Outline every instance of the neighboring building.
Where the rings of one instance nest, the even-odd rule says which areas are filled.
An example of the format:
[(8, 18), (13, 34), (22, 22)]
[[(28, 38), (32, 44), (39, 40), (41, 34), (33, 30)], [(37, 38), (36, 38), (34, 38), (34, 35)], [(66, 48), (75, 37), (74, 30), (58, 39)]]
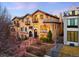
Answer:
[(47, 37), (47, 34), (50, 29), (53, 35), (53, 38), (57, 38), (57, 36), (59, 36), (62, 32), (61, 24), (62, 25), (61, 23), (63, 22), (61, 22), (59, 17), (55, 16), (52, 15), (47, 13), (40, 10), (35, 11), (33, 14), (28, 14), (22, 17), (16, 17), (12, 19), (12, 21), (13, 27), (18, 34), (18, 35), (20, 38), (25, 37), (40, 37), (38, 38), (43, 37)]
[(63, 16), (64, 26), (64, 44), (69, 45), (79, 46), (79, 7), (76, 7), (68, 11), (64, 12), (64, 18)]

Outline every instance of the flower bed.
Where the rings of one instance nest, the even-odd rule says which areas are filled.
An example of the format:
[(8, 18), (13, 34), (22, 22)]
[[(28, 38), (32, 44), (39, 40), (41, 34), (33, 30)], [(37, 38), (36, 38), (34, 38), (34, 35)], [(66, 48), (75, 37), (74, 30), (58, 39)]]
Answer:
[(37, 56), (43, 56), (47, 54), (48, 52), (53, 46), (52, 44), (46, 44), (40, 43), (42, 44), (33, 44), (30, 46), (26, 48), (26, 51), (33, 54)]

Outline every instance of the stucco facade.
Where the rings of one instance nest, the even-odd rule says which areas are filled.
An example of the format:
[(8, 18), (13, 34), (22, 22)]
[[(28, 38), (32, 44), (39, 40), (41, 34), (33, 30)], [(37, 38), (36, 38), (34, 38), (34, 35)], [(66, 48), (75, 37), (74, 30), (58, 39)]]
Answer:
[[(47, 13), (46, 13), (40, 10), (35, 11), (34, 13), (31, 14), (28, 14), (22, 17), (16, 17), (12, 19), (12, 25), (13, 25), (13, 27), (18, 34), (19, 37), (22, 37), (22, 36), (24, 37), (26, 36), (29, 37), (30, 36), (30, 37), (34, 37), (36, 33), (36, 36), (38, 36), (39, 39), (40, 37), (47, 37), (47, 34), (50, 29), (53, 35), (53, 36), (51, 37), (56, 38), (57, 36), (59, 36), (60, 32), (62, 31), (62, 28), (60, 27), (62, 22), (59, 21), (60, 20), (60, 18), (56, 16), (54, 16)], [(15, 22), (18, 22), (19, 23), (19, 26), (18, 27), (15, 25)], [(31, 34), (30, 34), (31, 33)], [(29, 34), (30, 34), (30, 35)]]

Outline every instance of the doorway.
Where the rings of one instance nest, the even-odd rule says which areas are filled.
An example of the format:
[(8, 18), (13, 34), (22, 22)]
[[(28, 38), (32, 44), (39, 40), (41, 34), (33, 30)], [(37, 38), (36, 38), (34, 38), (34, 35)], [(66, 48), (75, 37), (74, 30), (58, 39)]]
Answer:
[(31, 31), (29, 31), (29, 37), (32, 37), (33, 35)]
[(37, 33), (37, 29), (35, 29), (34, 32), (34, 38), (37, 38), (38, 37)]

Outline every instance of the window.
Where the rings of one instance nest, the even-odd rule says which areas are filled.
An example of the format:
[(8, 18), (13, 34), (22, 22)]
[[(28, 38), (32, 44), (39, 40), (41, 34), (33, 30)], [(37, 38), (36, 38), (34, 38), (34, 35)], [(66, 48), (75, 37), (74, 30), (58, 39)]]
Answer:
[(75, 11), (72, 11), (72, 15), (75, 15)]
[(67, 31), (67, 41), (76, 42), (78, 42), (78, 31)]
[(26, 25), (30, 25), (30, 21), (28, 19), (25, 23)]
[(20, 26), (19, 21), (16, 21), (15, 24), (16, 27), (19, 27)]
[(14, 24), (16, 24), (16, 21), (14, 21)]
[(40, 15), (40, 19), (43, 19), (43, 15)]
[(33, 23), (37, 23), (38, 21), (37, 15), (35, 15), (33, 21)]
[(29, 26), (29, 29), (33, 29), (33, 27), (31, 26)]
[(37, 15), (35, 15), (34, 18), (35, 22), (37, 19)]
[(65, 16), (69, 16), (69, 12), (67, 10), (65, 13)]
[(23, 31), (23, 27), (21, 27), (21, 31)]
[(29, 17), (27, 17), (27, 20), (29, 20)]
[(75, 11), (75, 15), (78, 15), (78, 11)]
[(47, 25), (43, 24), (45, 25), (41, 25), (40, 28), (41, 32), (47, 32)]
[(79, 14), (79, 9), (78, 11), (78, 16)]
[(69, 11), (69, 15), (72, 15), (72, 11)]
[(78, 20), (77, 18), (69, 18), (71, 19), (67, 19), (67, 27), (70, 28), (68, 27), (73, 27), (77, 28), (78, 26), (78, 22), (77, 24)]
[(11, 31), (14, 32), (15, 30), (15, 28), (11, 28)]
[(25, 27), (25, 31), (27, 32), (27, 27)]

